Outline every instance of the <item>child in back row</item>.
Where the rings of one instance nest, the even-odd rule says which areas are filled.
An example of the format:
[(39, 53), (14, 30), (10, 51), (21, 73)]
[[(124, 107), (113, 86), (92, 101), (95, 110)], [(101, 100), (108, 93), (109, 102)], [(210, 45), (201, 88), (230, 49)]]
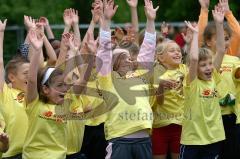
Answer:
[(221, 115), (221, 110), (219, 104), (219, 100), (218, 85), (220, 81), (220, 76), (219, 72), (225, 51), (224, 46), (224, 35), (223, 26), (224, 14), (222, 8), (216, 6), (214, 11), (212, 11), (215, 23), (216, 23), (216, 55), (212, 59), (212, 54), (210, 50), (203, 48), (198, 49), (198, 27), (194, 26), (190, 23), (186, 22), (187, 26), (192, 30), (193, 34), (193, 38), (191, 44), (190, 54), (189, 73), (184, 81), (184, 89), (185, 101), (184, 116), (182, 133), (181, 138), (180, 159), (193, 159), (218, 158), (221, 150), (221, 143), (225, 138), (224, 130)]

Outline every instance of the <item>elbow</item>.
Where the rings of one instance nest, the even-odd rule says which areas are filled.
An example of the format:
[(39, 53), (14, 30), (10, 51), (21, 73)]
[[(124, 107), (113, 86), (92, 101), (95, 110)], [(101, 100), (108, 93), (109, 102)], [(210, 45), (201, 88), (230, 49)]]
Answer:
[(49, 59), (48, 62), (48, 66), (55, 66), (57, 61), (57, 59)]

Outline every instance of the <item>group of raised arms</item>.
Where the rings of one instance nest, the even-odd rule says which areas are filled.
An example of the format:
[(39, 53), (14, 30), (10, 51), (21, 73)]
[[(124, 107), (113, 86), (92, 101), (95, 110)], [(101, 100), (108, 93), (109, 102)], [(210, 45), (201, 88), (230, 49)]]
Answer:
[[(25, 15), (24, 22), (26, 29), (25, 41), (18, 48), (15, 55), (4, 65), (3, 54), (4, 33), (7, 26), (7, 19), (0, 21), (0, 150), (2, 159), (168, 159), (240, 159), (240, 26), (230, 9), (228, 0), (219, 0), (215, 5), (213, 10), (209, 10), (210, 0), (198, 0), (201, 7), (199, 18), (194, 22), (185, 21), (178, 33), (174, 34), (174, 27), (164, 22), (158, 30), (155, 26), (155, 22), (159, 6), (153, 6), (152, 0), (144, 0), (144, 7), (138, 6), (138, 0), (126, 0), (131, 12), (131, 22), (122, 27), (111, 28), (112, 19), (120, 7), (112, 0), (93, 0), (91, 8), (92, 18), (85, 35), (81, 36), (80, 32), (78, 11), (72, 8), (65, 9), (63, 14), (64, 30), (60, 39), (56, 39), (47, 18), (43, 17), (35, 18)], [(138, 10), (144, 10), (146, 18), (145, 28), (139, 31)], [(213, 16), (213, 21), (208, 22), (208, 15)]]

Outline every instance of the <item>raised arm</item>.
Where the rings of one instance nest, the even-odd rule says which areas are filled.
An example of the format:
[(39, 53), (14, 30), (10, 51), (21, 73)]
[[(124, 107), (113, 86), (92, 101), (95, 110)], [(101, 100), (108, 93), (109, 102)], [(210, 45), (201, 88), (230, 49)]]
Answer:
[(215, 57), (213, 61), (214, 67), (218, 72), (221, 67), (222, 62), (225, 52), (225, 47), (224, 32), (223, 25), (224, 17), (224, 13), (223, 8), (219, 6), (215, 6), (215, 10), (212, 11), (212, 12), (216, 27), (216, 53)]
[(41, 51), (43, 44), (43, 37), (37, 37), (37, 35), (36, 31), (32, 30), (30, 30), (29, 35), (30, 45), (32, 46), (33, 56), (30, 61), (30, 66), (29, 70), (27, 86), (26, 99), (26, 104), (29, 104), (36, 99), (38, 95), (37, 82), (37, 78), (39, 66), (39, 62), (38, 62), (40, 57)]
[(104, 12), (101, 17), (100, 22), (100, 30), (99, 47), (98, 47), (96, 63), (97, 71), (101, 76), (104, 76), (108, 74), (112, 71), (112, 64), (111, 66), (112, 60), (111, 39), (111, 35), (110, 24), (112, 18), (115, 14), (117, 10), (118, 6), (114, 6), (114, 2), (115, 1), (111, 0), (110, 1), (104, 0)]
[(85, 46), (87, 39), (87, 38), (89, 34), (93, 34), (94, 33), (94, 29), (96, 24), (99, 23), (100, 16), (103, 5), (101, 2), (94, 2), (92, 6), (94, 6), (94, 8), (95, 9), (91, 10), (92, 15), (92, 19), (89, 26), (87, 31), (83, 39), (82, 44), (81, 50), (80, 53), (85, 53), (86, 51), (86, 46), (85, 48), (86, 44)]
[[(30, 16), (28, 16), (24, 15), (24, 23), (26, 28), (28, 32), (27, 38), (26, 38), (25, 42), (30, 43), (29, 36), (29, 32), (30, 30), (34, 30), (37, 29), (39, 33), (39, 28), (37, 28), (35, 19), (34, 19)], [(30, 61), (33, 55), (34, 49), (34, 47), (33, 49), (31, 45), (30, 44), (28, 56), (28, 60)], [(44, 63), (44, 59), (42, 49), (41, 52), (39, 59), (39, 62), (42, 67)], [(40, 31), (42, 31), (42, 28), (40, 28)]]
[(128, 5), (130, 6), (131, 14), (131, 21), (133, 28), (136, 34), (137, 32), (138, 34), (139, 28), (138, 15), (137, 10), (138, 0), (127, 0)]
[(187, 81), (188, 85), (189, 84), (196, 78), (197, 78), (198, 67), (199, 57), (198, 52), (199, 54), (198, 39), (198, 27), (197, 25), (193, 25), (189, 22), (185, 21), (185, 22), (188, 27), (192, 32), (192, 38), (190, 50), (190, 58), (189, 71), (189, 75)]
[(3, 52), (3, 46), (4, 36), (4, 32), (6, 27), (7, 19), (6, 19), (2, 22), (0, 19), (0, 75), (1, 73), (0, 81), (0, 92), (4, 91), (3, 90), (3, 87), (5, 82), (4, 75), (4, 67)]
[(43, 39), (44, 45), (46, 49), (47, 57), (48, 55), (47, 64), (49, 66), (55, 66), (57, 59), (57, 58), (56, 54), (52, 46), (45, 35), (43, 35)]
[(46, 32), (48, 40), (49, 39), (54, 39), (55, 37), (52, 30), (48, 20), (46, 17), (40, 17), (39, 22), (44, 24), (44, 28)]
[(219, 0), (219, 5), (223, 8), (224, 14), (227, 20), (229, 26), (232, 32), (231, 40), (229, 44), (230, 45), (227, 51), (227, 55), (228, 54), (235, 56), (240, 56), (240, 54), (238, 54), (239, 45), (240, 37), (240, 26), (237, 20), (234, 16), (231, 10), (230, 9), (228, 0)]
[(76, 38), (79, 42), (79, 45), (81, 45), (81, 37), (79, 27), (79, 20), (78, 11), (73, 9), (70, 9), (70, 12), (72, 21), (72, 25), (74, 33), (75, 40)]
[(142, 67), (150, 69), (151, 66), (148, 64), (151, 63), (153, 64), (154, 60), (155, 49), (156, 45), (156, 38), (155, 23), (156, 13), (159, 8), (160, 7), (156, 7), (154, 10), (153, 6), (152, 1), (148, 0), (145, 0), (145, 7), (144, 5), (145, 14), (147, 18), (146, 30), (144, 38), (143, 43), (141, 46), (137, 60), (142, 66)]
[(211, 0), (199, 0), (200, 6), (201, 4), (201, 9), (199, 19), (198, 21), (199, 35), (198, 39), (199, 43), (199, 47), (201, 47), (202, 46), (204, 42), (203, 37), (204, 31), (208, 23), (208, 14), (209, 10), (208, 12), (210, 1)]
[(36, 23), (36, 27), (38, 32), (37, 35), (38, 36), (44, 37), (43, 38), (43, 43), (46, 49), (47, 59), (47, 65), (50, 66), (55, 66), (57, 59), (56, 53), (55, 52), (52, 46), (49, 42), (46, 36), (45, 35), (44, 30), (44, 26), (45, 24), (41, 22), (40, 23), (40, 19), (39, 22)]
[[(60, 47), (60, 52), (58, 58), (57, 57), (56, 67), (58, 67), (64, 63), (67, 55), (68, 48), (64, 40), (63, 41), (63, 36), (62, 37)], [(63, 34), (63, 35), (68, 33), (68, 32), (64, 33)]]
[[(56, 67), (57, 67), (63, 64), (65, 61), (67, 54), (68, 49), (66, 45), (66, 43), (61, 40), (60, 47), (60, 52), (56, 63)], [(72, 22), (71, 13), (70, 9), (65, 9), (64, 12), (63, 17), (65, 26), (63, 34), (69, 33), (69, 32), (71, 28)]]
[[(93, 34), (88, 33), (88, 35), (86, 43), (85, 42), (87, 54), (80, 54), (78, 51), (76, 58), (76, 63), (78, 70), (81, 74), (82, 77), (81, 77), (79, 81), (78, 80), (75, 87), (74, 85), (74, 93), (78, 95), (82, 94), (83, 91), (86, 90), (87, 82), (88, 82), (91, 75), (92, 69), (94, 65), (94, 58), (95, 54), (97, 51), (97, 46), (98, 40), (94, 40)], [(83, 58), (87, 61), (83, 63), (85, 64), (88, 63), (87, 68), (87, 69), (83, 71), (82, 63), (83, 64), (82, 56), (87, 56)]]
[(69, 9), (65, 9), (63, 14), (63, 18), (65, 26), (64, 29), (64, 33), (68, 33), (70, 31), (72, 23), (71, 12), (71, 10)]

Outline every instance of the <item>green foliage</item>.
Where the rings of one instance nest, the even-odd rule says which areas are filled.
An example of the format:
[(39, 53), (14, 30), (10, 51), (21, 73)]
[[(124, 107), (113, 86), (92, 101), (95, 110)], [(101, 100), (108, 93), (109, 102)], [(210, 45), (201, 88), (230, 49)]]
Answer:
[(11, 24), (17, 24), (22, 25), (23, 23), (23, 15), (30, 15), (34, 17), (35, 18), (39, 18), (39, 16), (44, 16), (48, 17), (50, 21), (54, 21), (54, 23), (61, 23), (62, 21), (62, 14), (64, 9), (69, 7), (74, 4), (73, 3), (72, 1), (68, 0), (1, 0), (0, 11), (0, 16), (4, 18), (8, 18), (8, 25)]

